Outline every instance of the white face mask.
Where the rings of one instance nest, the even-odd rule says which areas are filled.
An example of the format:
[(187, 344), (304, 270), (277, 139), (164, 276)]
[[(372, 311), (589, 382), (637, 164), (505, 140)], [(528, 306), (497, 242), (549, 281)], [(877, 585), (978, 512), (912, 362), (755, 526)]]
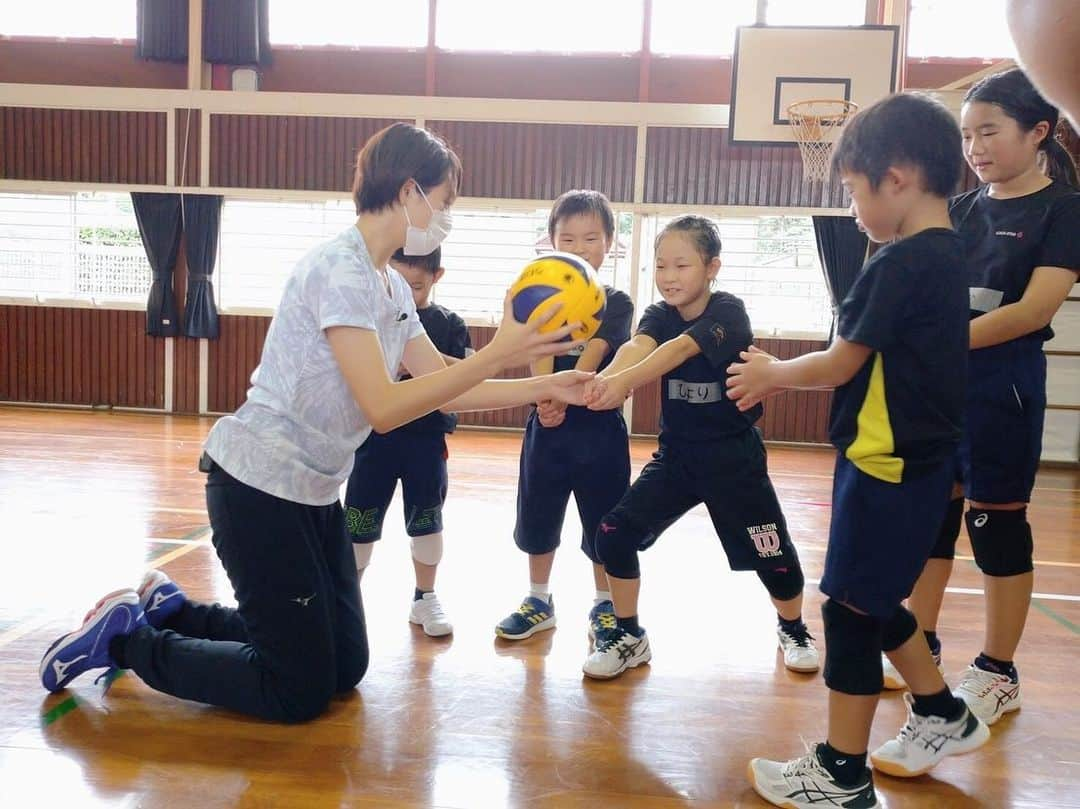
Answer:
[(448, 210), (435, 211), (423, 191), (417, 182), (416, 188), (433, 214), (426, 229), (413, 226), (406, 207), (402, 206), (408, 224), (403, 252), (406, 256), (422, 256), (431, 254), (437, 248), (448, 235), (452, 228), (452, 218)]

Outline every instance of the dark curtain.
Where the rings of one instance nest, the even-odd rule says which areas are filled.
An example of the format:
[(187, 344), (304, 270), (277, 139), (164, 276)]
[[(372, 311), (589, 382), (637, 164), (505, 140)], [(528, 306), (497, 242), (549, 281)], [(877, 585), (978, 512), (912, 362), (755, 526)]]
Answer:
[(179, 331), (177, 304), (173, 288), (172, 279), (180, 244), (181, 232), (181, 203), (179, 195), (162, 193), (131, 193), (132, 200), (140, 234), (152, 271), (152, 281), (147, 304), (147, 334), (162, 337), (176, 336)]
[(272, 59), (268, 33), (268, 14), (269, 0), (204, 0), (203, 11), (203, 57), (206, 62), (235, 65), (268, 65)]
[(186, 62), (188, 53), (188, 0), (136, 0), (136, 54), (140, 59), (175, 62)]
[(183, 332), (186, 337), (216, 339), (219, 335), (218, 313), (216, 309), (211, 278), (216, 258), (223, 198), (215, 195), (183, 195), (184, 235), (188, 272)]
[(839, 306), (850, 290), (859, 271), (862, 267), (867, 255), (868, 240), (866, 235), (859, 231), (854, 218), (849, 216), (812, 216), (818, 253), (831, 299), (833, 314), (833, 321), (829, 337), (831, 343), (835, 327)]

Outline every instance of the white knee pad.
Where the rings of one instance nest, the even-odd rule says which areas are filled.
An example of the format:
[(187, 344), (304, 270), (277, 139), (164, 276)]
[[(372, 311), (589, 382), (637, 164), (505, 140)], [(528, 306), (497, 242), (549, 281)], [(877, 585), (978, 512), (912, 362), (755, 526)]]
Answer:
[(353, 543), (354, 557), (357, 571), (363, 571), (370, 563), (375, 543)]
[(411, 538), (411, 549), (413, 558), (423, 564), (433, 566), (438, 565), (442, 558), (443, 552), (443, 537), (442, 532)]

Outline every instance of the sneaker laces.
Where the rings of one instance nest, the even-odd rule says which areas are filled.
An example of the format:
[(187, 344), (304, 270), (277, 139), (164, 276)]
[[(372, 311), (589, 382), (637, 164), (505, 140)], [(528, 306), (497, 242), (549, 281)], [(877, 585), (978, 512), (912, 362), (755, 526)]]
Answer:
[(434, 598), (421, 600), (425, 608), (426, 618), (430, 620), (445, 621), (446, 615), (438, 598)]
[(956, 689), (971, 693), (981, 698), (986, 696), (993, 688), (1004, 681), (1011, 682), (1007, 676), (972, 666), (965, 672)]
[(596, 647), (596, 652), (601, 654), (605, 653), (615, 646), (629, 634), (626, 630), (616, 625), (612, 630), (606, 633)]
[(786, 762), (781, 774), (786, 777), (805, 775), (824, 776), (832, 780), (832, 776), (821, 763), (816, 752), (816, 745), (809, 744), (800, 736), (806, 752), (802, 757)]
[(787, 630), (781, 627), (781, 632), (797, 646), (805, 648), (809, 647), (810, 641), (814, 639), (804, 623), (799, 629), (793, 632)]
[(596, 622), (601, 631), (611, 631), (618, 627), (616, 617), (613, 613), (607, 612), (601, 612), (596, 617)]

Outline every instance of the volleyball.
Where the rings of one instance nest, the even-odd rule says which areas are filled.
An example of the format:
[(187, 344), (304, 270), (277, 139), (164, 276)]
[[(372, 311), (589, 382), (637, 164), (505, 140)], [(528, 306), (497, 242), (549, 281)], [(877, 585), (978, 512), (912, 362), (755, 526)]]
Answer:
[(511, 287), (513, 317), (519, 322), (525, 323), (543, 315), (553, 304), (562, 303), (562, 310), (539, 330), (543, 333), (554, 331), (569, 323), (581, 322), (581, 327), (572, 332), (567, 340), (582, 341), (591, 338), (598, 330), (606, 309), (606, 295), (595, 271), (587, 262), (572, 253), (553, 252), (530, 262), (522, 271)]

